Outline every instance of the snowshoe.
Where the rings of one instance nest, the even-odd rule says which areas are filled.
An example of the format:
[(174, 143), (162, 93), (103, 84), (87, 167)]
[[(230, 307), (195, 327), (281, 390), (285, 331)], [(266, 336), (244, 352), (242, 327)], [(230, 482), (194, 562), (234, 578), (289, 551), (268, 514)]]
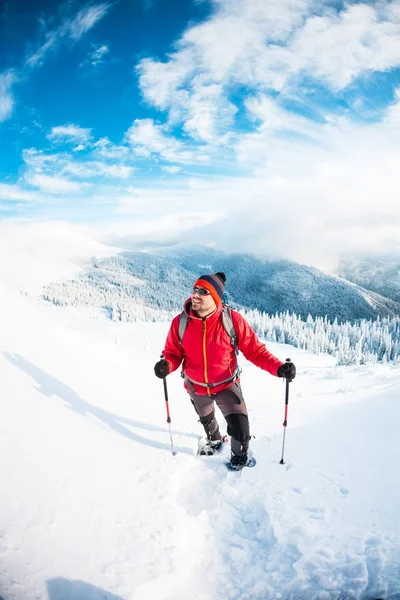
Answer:
[(253, 468), (256, 464), (256, 460), (253, 456), (242, 458), (244, 457), (240, 457), (232, 456), (230, 462), (226, 463), (227, 469), (231, 471), (241, 471), (244, 467)]
[(211, 456), (221, 451), (224, 443), (228, 441), (227, 436), (223, 436), (220, 440), (208, 440), (203, 445), (199, 444), (198, 455), (201, 456)]

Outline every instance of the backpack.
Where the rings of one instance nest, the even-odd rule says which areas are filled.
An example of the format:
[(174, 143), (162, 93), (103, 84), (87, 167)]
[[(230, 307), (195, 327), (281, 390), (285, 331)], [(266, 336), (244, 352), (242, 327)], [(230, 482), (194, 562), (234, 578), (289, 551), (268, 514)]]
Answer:
[[(231, 307), (226, 304), (223, 304), (223, 309), (221, 314), (223, 326), (230, 339), (231, 343), (235, 350), (236, 354), (238, 354), (238, 337), (234, 327), (231, 311)], [(181, 344), (188, 324), (188, 314), (183, 310), (180, 316), (178, 334), (179, 340)]]

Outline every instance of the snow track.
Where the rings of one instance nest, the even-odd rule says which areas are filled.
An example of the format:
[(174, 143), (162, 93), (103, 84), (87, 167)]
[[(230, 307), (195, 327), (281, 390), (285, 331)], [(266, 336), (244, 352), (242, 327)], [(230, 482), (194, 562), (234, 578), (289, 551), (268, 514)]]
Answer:
[[(234, 473), (227, 472), (223, 463), (224, 456), (201, 460), (181, 457), (170, 467), (173, 472), (167, 504), (180, 516), (169, 534), (176, 542), (171, 564), (171, 586), (165, 586), (165, 579), (153, 583), (134, 596), (135, 600), (151, 596), (166, 600), (173, 598), (184, 598), (188, 583), (193, 587), (191, 597), (196, 600), (224, 597), (234, 600), (265, 600), (269, 599), (306, 600), (370, 600), (384, 597), (393, 600), (400, 598), (397, 574), (393, 564), (385, 564), (381, 549), (385, 542), (379, 536), (367, 538), (356, 533), (344, 540), (330, 530), (330, 511), (315, 504), (302, 509), (299, 521), (294, 524), (291, 497), (303, 495), (301, 489), (294, 487), (284, 493), (274, 483), (273, 473), (282, 470), (281, 466), (270, 461), (272, 479), (267, 479), (255, 469)], [(324, 477), (323, 492), (328, 498), (333, 494), (343, 498), (349, 493)], [(287, 510), (287, 524), (280, 518), (275, 529), (269, 508), (272, 514), (283, 516)], [(392, 539), (390, 543), (391, 550), (399, 556), (397, 543)], [(286, 466), (283, 470), (287, 473), (292, 467)]]

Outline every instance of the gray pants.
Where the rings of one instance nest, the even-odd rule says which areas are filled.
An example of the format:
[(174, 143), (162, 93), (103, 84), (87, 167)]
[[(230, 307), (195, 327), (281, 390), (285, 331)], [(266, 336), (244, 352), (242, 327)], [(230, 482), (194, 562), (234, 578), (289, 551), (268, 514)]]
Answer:
[(239, 442), (240, 446), (247, 449), (250, 438), (247, 408), (242, 394), (241, 387), (239, 382), (233, 382), (229, 388), (215, 394), (207, 395), (201, 395), (190, 393), (190, 397), (197, 413), (204, 428), (208, 439), (212, 440), (216, 440), (221, 438), (218, 424), (215, 418), (215, 403), (219, 407), (227, 423), (227, 432), (232, 438), (232, 449), (238, 445), (234, 442)]

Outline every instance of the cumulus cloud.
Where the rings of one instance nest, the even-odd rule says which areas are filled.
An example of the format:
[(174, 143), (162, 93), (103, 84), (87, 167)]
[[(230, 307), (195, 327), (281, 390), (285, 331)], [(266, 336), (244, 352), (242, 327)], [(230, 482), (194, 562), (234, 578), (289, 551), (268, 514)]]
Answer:
[(307, 0), (283, 0), (279, 2), (254, 0), (225, 0), (214, 3), (215, 11), (206, 22), (190, 26), (176, 44), (176, 50), (168, 55), (166, 61), (144, 58), (137, 66), (142, 93), (147, 102), (160, 109), (168, 111), (172, 121), (181, 121), (189, 134), (208, 142), (215, 140), (233, 122), (236, 108), (230, 99), (231, 90), (238, 86), (247, 86), (248, 90), (279, 93), (283, 95), (306, 78), (311, 78), (334, 92), (344, 89), (363, 73), (374, 71), (385, 71), (400, 65), (400, 22), (398, 14), (398, 0), (372, 5), (360, 3), (346, 6), (339, 12), (333, 10), (330, 2), (315, 3)]
[(193, 152), (187, 149), (183, 143), (169, 134), (166, 126), (160, 124), (156, 124), (152, 119), (136, 119), (126, 134), (126, 139), (133, 149), (137, 156), (147, 158), (153, 155), (158, 156), (168, 161), (181, 163), (193, 161), (194, 157)]
[(69, 124), (70, 125), (57, 126), (53, 127), (51, 131), (47, 136), (50, 140), (55, 141), (53, 140), (69, 141), (72, 143), (76, 143), (80, 142), (81, 144), (86, 143), (90, 140), (91, 134), (91, 130), (87, 128), (83, 128), (77, 125)]
[(101, 138), (93, 143), (93, 154), (102, 158), (116, 161), (117, 160), (122, 160), (128, 157), (130, 153), (130, 148), (126, 145), (120, 145), (112, 143), (108, 138)]
[(305, 23), (304, 27), (295, 35), (290, 45), (275, 51), (275, 58), (283, 64), (288, 74), (303, 72), (323, 82), (335, 92), (344, 89), (361, 74), (370, 71), (385, 71), (400, 65), (400, 49), (399, 45), (400, 23), (394, 15), (386, 10), (381, 10), (382, 5), (370, 6), (362, 3), (349, 6), (338, 15), (310, 17)]

